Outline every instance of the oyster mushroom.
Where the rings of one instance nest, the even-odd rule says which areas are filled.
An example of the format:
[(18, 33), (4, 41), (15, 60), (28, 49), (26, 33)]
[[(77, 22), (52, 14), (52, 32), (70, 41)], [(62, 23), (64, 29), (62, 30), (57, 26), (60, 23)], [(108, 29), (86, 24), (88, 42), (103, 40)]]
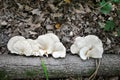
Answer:
[(36, 40), (41, 46), (41, 49), (45, 51), (45, 55), (48, 56), (48, 54), (51, 54), (52, 52), (54, 42), (53, 39), (50, 38), (50, 36), (43, 35), (39, 36)]
[(32, 54), (32, 48), (28, 41), (26, 39), (24, 40), (20, 40), (13, 44), (13, 49), (15, 52), (14, 53), (22, 55), (31, 56)]
[(25, 38), (21, 36), (15, 36), (11, 38), (8, 42), (7, 46), (8, 50), (10, 50), (11, 53), (16, 53), (16, 52), (13, 48), (13, 46), (16, 42), (21, 40), (25, 40)]
[(43, 54), (40, 49), (41, 46), (36, 40), (28, 39), (27, 40), (31, 46), (32, 50), (32, 54), (30, 55), (37, 56), (43, 56)]
[(24, 37), (20, 36), (16, 36), (10, 39), (7, 45), (8, 49), (12, 52), (10, 53), (15, 53), (21, 55), (32, 56), (30, 55), (37, 56), (41, 56), (46, 55), (47, 57), (50, 53), (54, 58), (58, 58), (61, 57), (61, 58), (66, 56), (66, 50), (64, 46), (60, 41), (58, 37), (54, 34), (52, 33), (47, 33), (49, 34), (41, 35), (35, 40), (29, 39), (25, 39)]
[[(56, 35), (52, 33), (50, 33), (43, 35), (39, 36), (36, 40), (41, 46), (41, 51), (44, 52), (44, 53), (47, 57), (49, 54), (53, 54), (52, 55), (54, 58), (63, 57), (66, 55), (66, 50), (62, 43), (61, 43), (59, 39)], [(60, 54), (60, 52), (61, 52), (61, 53)], [(62, 54), (63, 54), (63, 55), (62, 56)]]
[(53, 42), (60, 42), (59, 38), (57, 38), (59, 37), (52, 33), (47, 33), (46, 36), (48, 36), (53, 40), (55, 41)]
[(73, 44), (70, 49), (73, 54), (77, 54), (84, 60), (85, 60), (90, 57), (95, 58), (102, 58), (103, 50), (103, 46), (102, 42), (97, 36), (93, 35), (89, 35), (85, 37), (78, 37), (76, 38), (74, 43)]
[(74, 54), (78, 53), (80, 48), (85, 45), (84, 41), (84, 37), (76, 37), (75, 40), (74, 44), (70, 47), (71, 52)]
[(54, 58), (64, 58), (66, 55), (66, 49), (62, 43), (60, 42), (56, 42), (58, 43), (55, 43), (52, 55)]

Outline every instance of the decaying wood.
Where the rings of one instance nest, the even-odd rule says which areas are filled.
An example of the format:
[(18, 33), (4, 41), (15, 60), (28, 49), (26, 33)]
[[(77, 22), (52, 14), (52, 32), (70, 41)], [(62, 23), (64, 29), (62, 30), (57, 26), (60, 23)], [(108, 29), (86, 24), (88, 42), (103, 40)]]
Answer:
[[(67, 55), (66, 58), (62, 59), (55, 59), (52, 57), (47, 58), (45, 57), (39, 58), (41, 57), (28, 57), (15, 55), (1, 54), (0, 57), (0, 73), (5, 72), (6, 74), (7, 75), (13, 78), (20, 78), (33, 77), (27, 73), (37, 73), (33, 75), (39, 77), (45, 77), (43, 71), (42, 67), (41, 66), (41, 60), (43, 60), (45, 65), (46, 65), (49, 78), (60, 77), (77, 76), (90, 76), (95, 70), (95, 64), (96, 60), (95, 59), (91, 59), (84, 61), (79, 58), (79, 56), (75, 55)], [(106, 76), (110, 76), (119, 75), (120, 77), (120, 55), (110, 54), (104, 54), (102, 59), (101, 60), (100, 68), (99, 69), (97, 75), (102, 76), (100, 75)]]

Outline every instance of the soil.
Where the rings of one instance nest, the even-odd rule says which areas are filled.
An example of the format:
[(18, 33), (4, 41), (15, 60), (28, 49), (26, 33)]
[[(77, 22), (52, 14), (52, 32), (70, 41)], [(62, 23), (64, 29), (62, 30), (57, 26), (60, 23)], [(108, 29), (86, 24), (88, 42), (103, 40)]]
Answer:
[[(120, 9), (120, 4), (112, 4), (112, 11), (108, 14), (102, 14), (100, 11), (99, 0), (52, 0), (0, 0), (0, 54), (8, 54), (9, 52), (7, 48), (6, 47), (7, 43), (11, 37), (18, 35), (24, 36), (26, 38), (36, 39), (38, 36), (46, 33), (51, 32), (55, 33), (60, 39), (67, 49), (67, 52), (71, 52), (70, 51), (69, 49), (74, 40), (77, 36), (84, 36), (92, 34), (97, 36), (102, 40), (104, 48), (104, 53), (107, 54), (107, 53), (118, 54), (120, 53), (120, 38), (117, 34), (118, 29), (120, 26), (119, 27), (120, 19), (120, 15), (117, 14), (117, 10)], [(107, 20), (111, 20), (111, 19), (114, 21), (115, 25), (115, 27), (113, 31), (104, 31), (104, 28), (99, 24), (104, 24)], [(67, 2), (64, 1), (69, 1)]]

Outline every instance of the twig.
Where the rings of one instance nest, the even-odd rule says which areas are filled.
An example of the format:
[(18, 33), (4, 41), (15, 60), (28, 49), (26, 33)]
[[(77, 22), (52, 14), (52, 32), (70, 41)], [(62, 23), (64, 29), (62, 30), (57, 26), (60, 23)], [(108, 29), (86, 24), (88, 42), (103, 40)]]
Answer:
[(100, 62), (102, 61), (98, 60), (98, 63), (96, 59), (96, 61), (96, 69), (94, 73), (90, 76), (88, 80), (94, 80), (94, 78), (95, 78), (97, 73), (100, 66)]

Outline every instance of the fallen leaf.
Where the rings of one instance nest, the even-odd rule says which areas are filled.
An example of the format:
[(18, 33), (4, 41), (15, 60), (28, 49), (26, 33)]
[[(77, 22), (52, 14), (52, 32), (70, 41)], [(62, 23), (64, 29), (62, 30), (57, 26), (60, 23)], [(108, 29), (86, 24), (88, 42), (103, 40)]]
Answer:
[(27, 11), (31, 11), (32, 9), (30, 6), (26, 5), (25, 6), (25, 10)]
[(85, 11), (89, 13), (90, 11), (91, 13), (91, 9), (87, 6), (89, 5), (85, 5)]
[(8, 22), (5, 21), (1, 22), (2, 27), (3, 26), (6, 26), (8, 24), (6, 23)]
[(20, 10), (23, 10), (24, 7), (22, 7), (24, 6), (19, 3), (17, 3), (18, 6)]
[(54, 13), (50, 15), (53, 17), (60, 17), (64, 15), (61, 13)]
[(70, 0), (64, 0), (65, 3), (70, 3), (72, 1)]
[(56, 29), (59, 29), (61, 25), (58, 23), (56, 23), (55, 26)]
[(34, 35), (38, 33), (31, 31), (29, 31), (29, 32), (29, 33)]
[(36, 15), (40, 15), (41, 11), (38, 10), (40, 9), (34, 9), (31, 11), (33, 15), (36, 14)]
[(57, 7), (52, 4), (49, 3), (48, 5), (53, 12), (57, 11), (59, 9)]

